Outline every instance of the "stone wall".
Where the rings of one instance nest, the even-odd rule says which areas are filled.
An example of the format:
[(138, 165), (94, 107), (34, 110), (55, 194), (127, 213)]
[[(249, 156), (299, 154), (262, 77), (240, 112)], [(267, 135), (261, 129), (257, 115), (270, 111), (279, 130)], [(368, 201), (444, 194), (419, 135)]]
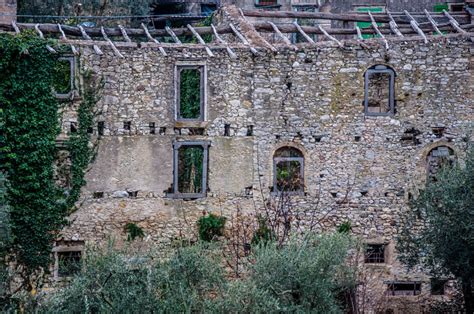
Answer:
[[(383, 298), (386, 280), (421, 280), (424, 295), (429, 294), (429, 278), (422, 274), (409, 274), (397, 263), (394, 241), (400, 221), (400, 215), (418, 185), (426, 180), (426, 158), (431, 149), (441, 145), (451, 147), (461, 161), (472, 132), (474, 120), (472, 54), (472, 41), (458, 36), (450, 36), (449, 41), (431, 37), (428, 44), (410, 39), (392, 41), (388, 52), (379, 40), (367, 40), (368, 46), (362, 47), (354, 42), (341, 49), (330, 43), (321, 43), (312, 47), (307, 46), (298, 52), (282, 49), (277, 53), (263, 52), (257, 57), (244, 48), (235, 48), (239, 58), (231, 60), (225, 50), (214, 50), (215, 57), (209, 58), (203, 48), (175, 48), (164, 58), (156, 48), (121, 48), (124, 59), (117, 58), (109, 48), (103, 46), (104, 56), (96, 55), (89, 45), (81, 47), (82, 54), (79, 61), (84, 68), (105, 79), (103, 96), (98, 105), (101, 112), (96, 121), (105, 121), (105, 131), (99, 142), (98, 154), (87, 175), (80, 208), (70, 216), (71, 224), (62, 231), (63, 240), (102, 241), (112, 235), (122, 240), (126, 238), (123, 226), (131, 221), (143, 228), (148, 241), (169, 242), (176, 237), (193, 237), (195, 222), (204, 211), (230, 215), (240, 208), (247, 212), (254, 212), (272, 197), (273, 175), (273, 154), (279, 147), (290, 146), (298, 148), (304, 155), (304, 194), (290, 197), (292, 205), (322, 220), (322, 229), (331, 230), (350, 220), (354, 233), (371, 242), (388, 244), (388, 262), (373, 268), (370, 300)], [(207, 197), (195, 200), (186, 200), (167, 197), (173, 182), (173, 140), (210, 140)], [(205, 65), (207, 73), (206, 122), (175, 122), (175, 65), (195, 62)], [(396, 115), (375, 117), (364, 115), (364, 72), (375, 64), (389, 65), (396, 72), (395, 91)], [(63, 116), (64, 137), (68, 134), (69, 122), (75, 120), (74, 105)], [(202, 128), (202, 135), (189, 135), (192, 128)], [(230, 124), (230, 136), (224, 136), (224, 124)], [(150, 134), (149, 122), (156, 124), (156, 134)], [(131, 121), (131, 130), (124, 130), (124, 121)], [(248, 133), (249, 126), (253, 126), (253, 134)]]
[(15, 0), (0, 0), (0, 23), (11, 23), (12, 21), (16, 21), (16, 19), (15, 15), (17, 12), (17, 1)]

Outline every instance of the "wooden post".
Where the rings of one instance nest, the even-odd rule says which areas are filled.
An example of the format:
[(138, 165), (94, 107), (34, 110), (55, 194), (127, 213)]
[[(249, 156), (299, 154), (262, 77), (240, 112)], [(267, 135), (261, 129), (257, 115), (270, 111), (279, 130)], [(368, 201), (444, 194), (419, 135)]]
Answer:
[(206, 51), (207, 53), (210, 57), (214, 57), (214, 55), (210, 49), (202, 38), (190, 24), (187, 24), (188, 29), (192, 30), (191, 31), (200, 43), (205, 46)]
[(315, 44), (314, 40), (309, 36), (308, 36), (297, 22), (298, 21), (294, 21), (293, 24), (294, 24), (298, 31), (309, 43), (314, 44)]
[[(148, 29), (144, 23), (141, 23), (141, 27), (142, 27), (148, 39), (153, 42), (159, 45), (160, 43), (159, 41), (151, 36)], [(163, 56), (167, 56), (167, 54), (164, 49), (164, 48), (160, 46), (158, 47), (160, 51)]]
[[(78, 25), (78, 29), (79, 28), (84, 39), (88, 40), (92, 40), (90, 36), (85, 32), (84, 28), (80, 25)], [(99, 55), (102, 55), (103, 53), (98, 46), (94, 44), (93, 47), (94, 51)]]
[(389, 25), (393, 33), (394, 32), (397, 36), (401, 37), (405, 37), (404, 36), (400, 31), (398, 28), (398, 26), (389, 10), (387, 10), (387, 15), (389, 16), (390, 20)]
[(380, 31), (378, 27), (377, 23), (376, 23), (374, 18), (370, 11), (368, 13), (370, 17), (371, 21), (371, 24), (377, 34), (381, 37), (385, 44), (385, 46), (387, 50), (389, 49), (389, 45), (387, 40), (383, 34)]
[(121, 58), (125, 58), (124, 57), (116, 47), (113, 43), (108, 37), (103, 27), (101, 27), (101, 30), (103, 37), (108, 43), (111, 47), (115, 54)]
[(410, 24), (413, 29), (424, 39), (425, 44), (428, 43), (427, 37), (426, 36), (423, 31), (419, 28), (419, 24), (418, 23), (410, 14), (407, 10), (404, 10), (405, 15), (407, 15), (408, 16), (410, 20)]
[(213, 24), (211, 24), (211, 27), (215, 37), (216, 37), (216, 39), (219, 43), (224, 44), (229, 55), (232, 59), (236, 59), (237, 57), (237, 56), (230, 47), (229, 47), (227, 42), (220, 37), (217, 31), (217, 30)]
[(172, 29), (167, 26), (165, 26), (165, 28), (166, 32), (170, 35), (177, 45), (178, 44), (182, 44), (182, 43), (173, 31)]
[(241, 41), (244, 45), (249, 46), (249, 48), (254, 55), (258, 55), (258, 51), (253, 47), (251, 45), (248, 41), (236, 28), (232, 23), (229, 23), (229, 25), (233, 32)]

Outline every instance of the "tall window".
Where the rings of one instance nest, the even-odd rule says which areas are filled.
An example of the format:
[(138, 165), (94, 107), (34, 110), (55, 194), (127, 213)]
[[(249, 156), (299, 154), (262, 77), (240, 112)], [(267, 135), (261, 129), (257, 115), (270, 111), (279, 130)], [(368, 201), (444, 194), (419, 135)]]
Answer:
[(450, 148), (446, 146), (438, 146), (430, 151), (427, 157), (427, 175), (430, 180), (436, 180), (435, 177), (436, 175), (443, 166), (451, 166), (456, 162), (456, 157), (454, 151)]
[(300, 150), (292, 147), (282, 147), (275, 152), (273, 160), (274, 168), (274, 192), (290, 192), (299, 193), (304, 191), (304, 157)]
[(209, 142), (201, 141), (194, 142), (174, 142), (174, 181), (173, 186), (174, 192), (174, 196), (178, 198), (194, 198), (205, 197), (207, 188), (207, 175), (208, 153)]
[(205, 79), (204, 66), (200, 65), (184, 65), (177, 67), (177, 120), (183, 120), (200, 121), (204, 120), (205, 90)]
[(365, 74), (365, 95), (364, 104), (365, 114), (371, 116), (385, 116), (394, 114), (394, 96), (395, 74), (394, 70), (384, 65), (375, 65), (367, 70)]
[(74, 75), (75, 70), (74, 63), (74, 56), (66, 56), (59, 58), (56, 64), (53, 83), (53, 87), (55, 94), (56, 98), (69, 98), (74, 89)]

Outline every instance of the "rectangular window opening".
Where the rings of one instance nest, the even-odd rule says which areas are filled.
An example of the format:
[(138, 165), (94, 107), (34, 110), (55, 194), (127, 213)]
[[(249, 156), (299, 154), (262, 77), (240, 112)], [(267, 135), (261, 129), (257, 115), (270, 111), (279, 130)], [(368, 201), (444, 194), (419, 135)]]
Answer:
[(71, 276), (79, 272), (81, 267), (81, 259), (82, 251), (65, 251), (63, 252), (57, 252), (58, 260), (58, 275), (61, 277)]
[(131, 121), (125, 121), (123, 126), (124, 130), (131, 130)]
[(178, 80), (178, 87), (177, 116), (178, 120), (204, 121), (204, 66), (178, 66), (177, 70)]
[(105, 122), (103, 121), (99, 121), (97, 125), (98, 130), (98, 134), (99, 136), (103, 136), (104, 134), (105, 126)]
[(446, 279), (432, 278), (431, 281), (431, 295), (444, 295), (445, 293), (445, 286), (447, 282), (447, 280)]
[(60, 57), (58, 60), (54, 69), (53, 85), (53, 89), (57, 98), (69, 98), (70, 94), (74, 89), (74, 57)]
[(419, 295), (421, 292), (421, 283), (419, 282), (390, 282), (392, 283), (388, 283), (387, 295), (392, 296), (412, 296)]
[(176, 142), (174, 146), (174, 156), (175, 160), (174, 165), (174, 194), (179, 197), (186, 198), (197, 198), (206, 196), (207, 184), (207, 174), (208, 152), (208, 142)]
[(150, 122), (149, 124), (150, 134), (155, 134), (156, 132), (155, 122)]
[(393, 70), (383, 65), (376, 65), (365, 72), (365, 81), (364, 110), (366, 115), (371, 116), (384, 116), (393, 115), (395, 111), (394, 91), (395, 73)]
[(380, 263), (385, 263), (385, 245), (383, 244), (368, 244), (366, 249), (365, 256), (365, 263), (373, 263), (371, 264)]
[(275, 184), (276, 192), (283, 192), (287, 193), (298, 192), (303, 192), (303, 158), (297, 157), (280, 157), (275, 159), (275, 166), (276, 180)]

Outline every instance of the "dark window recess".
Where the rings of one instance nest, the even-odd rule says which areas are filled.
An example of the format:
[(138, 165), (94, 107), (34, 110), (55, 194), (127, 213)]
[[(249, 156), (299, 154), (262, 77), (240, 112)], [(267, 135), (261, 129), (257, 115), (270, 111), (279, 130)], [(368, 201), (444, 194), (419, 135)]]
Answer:
[(302, 153), (298, 149), (291, 147), (282, 147), (275, 152), (274, 157), (274, 177), (273, 192), (303, 192), (304, 188), (304, 158)]
[(174, 142), (174, 181), (173, 185), (174, 189), (174, 194), (179, 197), (186, 198), (196, 198), (205, 196), (207, 188), (207, 174), (208, 150), (209, 142)]
[(384, 65), (377, 65), (368, 69), (365, 74), (365, 95), (364, 102), (365, 114), (371, 116), (379, 116), (394, 115), (394, 90), (395, 72), (390, 68)]
[(432, 130), (433, 134), (438, 138), (441, 138), (444, 134), (445, 128), (443, 127), (433, 127)]
[(138, 194), (138, 191), (127, 191), (129, 197), (132, 198), (137, 198)]
[(445, 293), (445, 286), (447, 282), (447, 280), (440, 279), (436, 278), (432, 278), (430, 283), (431, 287), (431, 294), (434, 295), (444, 295)]
[(385, 263), (385, 245), (383, 244), (368, 244), (366, 249), (365, 256), (365, 263)]
[(97, 199), (105, 197), (104, 196), (104, 192), (94, 192), (93, 194), (93, 198)]
[(98, 135), (100, 136), (104, 135), (105, 123), (104, 121), (99, 121), (97, 126), (98, 130)]
[(207, 16), (211, 15), (217, 8), (217, 5), (215, 4), (201, 4), (201, 14)]
[(77, 122), (70, 122), (70, 133), (76, 133), (77, 131)]
[(245, 135), (249, 136), (253, 136), (253, 125), (249, 125), (248, 127), (247, 125), (247, 134)]
[(54, 71), (53, 88), (56, 94), (56, 97), (60, 98), (64, 98), (68, 97), (70, 93), (74, 88), (74, 57), (60, 57), (57, 62)]
[(230, 124), (225, 124), (224, 127), (224, 136), (230, 136)]
[(131, 121), (124, 121), (124, 125), (123, 126), (124, 130), (131, 130)]
[(159, 134), (161, 135), (165, 135), (166, 133), (166, 127), (160, 127), (159, 130)]
[(150, 134), (155, 134), (156, 132), (155, 122), (150, 122), (149, 124)]
[(278, 4), (278, 0), (255, 0), (255, 5), (258, 6), (277, 6)]
[(67, 251), (65, 252), (57, 252), (58, 256), (58, 276), (70, 276), (80, 271), (81, 265), (81, 251)]
[(354, 139), (356, 142), (360, 142), (361, 138), (361, 136), (355, 136)]
[(178, 97), (178, 120), (203, 120), (204, 96), (204, 74), (203, 76), (204, 66), (183, 66), (178, 68), (178, 90), (179, 88)]
[(190, 128), (188, 129), (189, 131), (189, 135), (204, 135), (205, 131), (205, 129), (203, 128)]
[(449, 167), (453, 166), (456, 161), (456, 157), (453, 150), (446, 146), (439, 146), (430, 151), (427, 157), (427, 174), (429, 179), (434, 180), (436, 175), (442, 167), (448, 166)]
[(87, 129), (87, 133), (92, 134), (94, 133), (92, 132), (94, 132), (92, 127), (88, 127)]
[(387, 291), (387, 295), (394, 296), (410, 296), (419, 295), (421, 292), (421, 283), (419, 282), (390, 282), (392, 283), (388, 283)]
[(422, 133), (418, 130), (414, 128), (409, 128), (411, 129), (407, 129), (403, 134), (401, 138), (402, 143), (417, 145), (421, 143), (417, 136), (421, 134)]

